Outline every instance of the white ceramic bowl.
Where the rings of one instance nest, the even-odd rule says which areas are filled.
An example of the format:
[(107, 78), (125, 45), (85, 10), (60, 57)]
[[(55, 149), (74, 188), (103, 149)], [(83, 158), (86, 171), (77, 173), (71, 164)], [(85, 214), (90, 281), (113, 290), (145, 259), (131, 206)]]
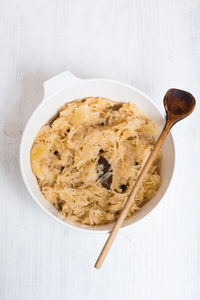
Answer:
[[(116, 81), (101, 79), (92, 79), (82, 80), (76, 77), (69, 72), (64, 72), (52, 78), (44, 83), (44, 99), (34, 112), (28, 122), (26, 126), (22, 137), (20, 151), (20, 164), (22, 176), (28, 191), (42, 209), (59, 222), (69, 227), (80, 230), (90, 232), (107, 232), (111, 229), (112, 224), (100, 226), (89, 226), (69, 221), (60, 215), (54, 207), (45, 199), (40, 190), (35, 177), (32, 172), (30, 162), (30, 150), (35, 137), (41, 126), (48, 122), (49, 120), (63, 104), (78, 98), (82, 98), (92, 96), (99, 96), (109, 98), (117, 101), (132, 102), (138, 105), (144, 113), (157, 123), (160, 131), (165, 123), (165, 118), (150, 98), (132, 86)], [(132, 217), (125, 221), (123, 227), (137, 227), (145, 224), (145, 216), (159, 203), (167, 189), (171, 180), (173, 172), (175, 160), (175, 153), (173, 140), (170, 133), (162, 148), (162, 165), (161, 170), (162, 184), (154, 198), (146, 204)]]

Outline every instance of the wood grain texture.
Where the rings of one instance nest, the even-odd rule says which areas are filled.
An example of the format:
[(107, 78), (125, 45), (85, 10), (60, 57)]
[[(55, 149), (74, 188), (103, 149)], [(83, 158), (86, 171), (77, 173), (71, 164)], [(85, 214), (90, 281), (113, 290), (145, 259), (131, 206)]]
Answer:
[[(47, 299), (52, 300), (68, 299), (72, 300), (83, 299), (105, 300), (109, 299), (166, 300), (196, 300), (200, 299), (199, 274), (200, 261), (199, 254), (200, 247), (199, 188), (199, 179), (200, 113), (198, 100), (200, 95), (200, 2), (196, 0), (192, 1), (120, 0), (101, 1), (85, 0), (42, 0), (16, 1), (1, 1), (0, 22), (0, 164), (0, 299), (5, 300)], [(69, 70), (81, 78), (100, 77), (115, 79), (131, 84), (145, 92), (161, 107), (164, 94), (169, 88), (174, 87), (190, 91), (197, 100), (197, 106), (193, 114), (173, 129), (176, 145), (176, 167), (172, 183), (160, 206), (153, 211), (148, 220), (148, 229), (136, 238), (133, 231), (127, 236), (122, 234), (118, 236), (101, 271), (92, 267), (105, 240), (105, 236), (89, 235), (66, 229), (42, 212), (28, 194), (21, 179), (18, 162), (18, 150), (22, 131), (27, 120), (42, 98), (43, 92), (43, 81), (64, 70)]]

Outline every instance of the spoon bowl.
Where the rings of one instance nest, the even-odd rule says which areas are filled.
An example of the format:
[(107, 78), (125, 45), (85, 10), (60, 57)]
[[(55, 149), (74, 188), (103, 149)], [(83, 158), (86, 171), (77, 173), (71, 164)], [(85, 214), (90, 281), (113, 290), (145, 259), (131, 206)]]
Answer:
[(169, 89), (165, 95), (164, 100), (164, 105), (166, 112), (167, 116), (167, 120), (170, 121), (171, 125), (175, 124), (175, 123), (184, 118), (188, 116), (194, 110), (195, 104), (195, 98), (188, 92), (182, 90), (176, 89)]

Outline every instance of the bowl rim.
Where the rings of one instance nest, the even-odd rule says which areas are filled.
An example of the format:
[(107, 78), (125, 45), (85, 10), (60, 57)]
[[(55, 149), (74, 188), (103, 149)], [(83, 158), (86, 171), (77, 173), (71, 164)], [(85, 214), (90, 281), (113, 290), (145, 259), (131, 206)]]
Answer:
[[(111, 231), (108, 229), (92, 229), (81, 227), (77, 227), (58, 218), (54, 215), (46, 208), (43, 206), (34, 194), (28, 183), (28, 181), (26, 177), (24, 168), (23, 163), (23, 156), (22, 154), (26, 135), (33, 117), (35, 116), (43, 105), (47, 105), (48, 101), (49, 100), (69, 88), (80, 85), (83, 85), (88, 82), (108, 83), (116, 84), (133, 90), (142, 96), (152, 104), (159, 112), (163, 119), (165, 119), (164, 113), (160, 109), (156, 103), (147, 95), (143, 92), (131, 85), (120, 81), (109, 79), (99, 78), (85, 79), (81, 79), (77, 77), (78, 80), (58, 90), (50, 95), (46, 99), (45, 94), (42, 100), (39, 104), (35, 109), (29, 118), (24, 128), (23, 133), (21, 139), (19, 153), (19, 162), (21, 174), (25, 185), (29, 193), (34, 200), (39, 206), (42, 210), (59, 223), (64, 225), (71, 229), (76, 230), (87, 233), (94, 233), (92, 234), (101, 233), (108, 233)], [(137, 227), (143, 225), (148, 222), (148, 218), (150, 218), (152, 213), (154, 209), (161, 205), (162, 201), (161, 201), (164, 197), (172, 181), (174, 174), (176, 160), (176, 156), (174, 140), (172, 131), (170, 133), (174, 156), (174, 163), (170, 179), (169, 177), (169, 182), (161, 198), (157, 204), (144, 216), (138, 220), (133, 223), (125, 225), (120, 228), (120, 231), (124, 231), (133, 227), (133, 226)], [(114, 222), (109, 225), (113, 226)]]

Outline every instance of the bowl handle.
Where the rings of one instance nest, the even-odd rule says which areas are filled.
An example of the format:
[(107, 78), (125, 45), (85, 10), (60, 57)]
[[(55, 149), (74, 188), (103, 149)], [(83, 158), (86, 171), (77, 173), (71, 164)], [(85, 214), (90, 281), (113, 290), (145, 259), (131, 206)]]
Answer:
[(69, 71), (65, 71), (65, 72), (59, 74), (55, 76), (44, 82), (44, 96), (43, 101), (47, 101), (49, 97), (53, 96), (55, 94), (61, 90), (76, 83), (78, 83), (82, 81), (83, 80), (75, 76), (70, 72)]

